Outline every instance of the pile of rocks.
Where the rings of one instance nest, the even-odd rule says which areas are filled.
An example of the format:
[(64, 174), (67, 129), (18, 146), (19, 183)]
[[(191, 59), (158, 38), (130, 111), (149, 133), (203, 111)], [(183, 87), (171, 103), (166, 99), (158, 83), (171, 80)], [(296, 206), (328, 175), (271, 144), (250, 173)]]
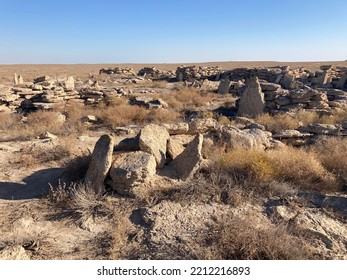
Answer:
[(319, 68), (323, 71), (317, 71), (315, 74), (315, 78), (314, 82), (316, 86), (320, 87), (329, 88), (343, 89), (347, 89), (347, 67), (338, 67), (334, 68), (330, 65), (323, 65)]
[(114, 87), (102, 87), (96, 82), (91, 85), (88, 85), (81, 88), (79, 92), (80, 93), (80, 97), (82, 101), (85, 105), (91, 105), (98, 104), (101, 100), (105, 99), (109, 99), (113, 97), (119, 97), (126, 96), (132, 93), (132, 91), (128, 89), (124, 88)]
[(329, 109), (329, 105), (327, 96), (326, 92), (313, 89), (307, 86), (305, 86), (301, 89), (288, 90), (282, 89), (280, 85), (272, 83), (260, 83), (261, 88), (265, 95), (266, 107), (267, 111), (271, 113), (293, 111), (303, 109)]
[(222, 72), (222, 69), (218, 66), (204, 67), (200, 67), (196, 68), (196, 66), (181, 66), (176, 69), (176, 79), (179, 81), (190, 81), (204, 79), (215, 80), (219, 80)]
[[(259, 82), (258, 78), (250, 78), (245, 89), (241, 95), (241, 97), (237, 103), (238, 109), (238, 114), (253, 116), (262, 114), (264, 112), (276, 113), (294, 111), (302, 109), (310, 109), (319, 110), (330, 109), (327, 92), (311, 88), (307, 86), (303, 86), (303, 88), (291, 90), (283, 89), (279, 84), (262, 81)], [(338, 107), (337, 102), (335, 102), (335, 107)], [(345, 101), (341, 96), (341, 100)]]
[(246, 126), (242, 129), (230, 125), (226, 126), (218, 125), (215, 119), (195, 119), (188, 123), (184, 123), (157, 125), (152, 124), (144, 126), (135, 137), (124, 139), (115, 145), (113, 136), (103, 135), (96, 144), (85, 180), (99, 193), (104, 191), (104, 186), (108, 185), (121, 194), (133, 196), (138, 188), (147, 188), (152, 179), (163, 176), (179, 180), (186, 180), (192, 177), (203, 166), (207, 164), (202, 152), (203, 144), (213, 146), (216, 141), (223, 142), (228, 148), (242, 147), (248, 149), (263, 149), (274, 147), (275, 142), (271, 139), (271, 133), (255, 127)]
[(136, 74), (133, 68), (127, 67), (123, 68), (117, 67), (113, 68), (103, 68), (99, 70), (99, 74), (117, 75), (130, 75), (135, 76)]
[(33, 83), (29, 83), (21, 87), (3, 87), (0, 91), (0, 104), (6, 105), (11, 111), (16, 110), (28, 111), (40, 109), (51, 109), (71, 100), (79, 100), (80, 96), (78, 92), (75, 89), (75, 84), (74, 79), (72, 76), (62, 80), (52, 79), (48, 76), (43, 76), (35, 79)]
[(156, 69), (155, 67), (145, 67), (138, 71), (138, 76), (142, 76), (148, 78), (152, 80), (170, 80), (175, 77), (175, 75), (173, 71), (168, 71)]

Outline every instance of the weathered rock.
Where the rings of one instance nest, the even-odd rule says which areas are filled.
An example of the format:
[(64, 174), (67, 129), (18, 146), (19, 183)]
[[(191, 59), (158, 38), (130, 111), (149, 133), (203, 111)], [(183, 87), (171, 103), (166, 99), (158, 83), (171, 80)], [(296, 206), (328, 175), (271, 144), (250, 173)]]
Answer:
[(276, 91), (282, 88), (281, 87), (279, 84), (273, 83), (266, 83), (262, 82), (261, 84), (260, 82), (261, 90), (264, 91)]
[(174, 168), (177, 172), (180, 178), (184, 180), (188, 179), (192, 176), (198, 171), (203, 160), (202, 154), (203, 134), (198, 134), (182, 153), (175, 158), (169, 165)]
[(65, 90), (69, 91), (73, 91), (75, 88), (75, 82), (73, 76), (69, 76), (64, 82), (64, 86)]
[(238, 115), (246, 115), (254, 117), (254, 116), (261, 115), (264, 111), (265, 107), (264, 94), (261, 90), (259, 82), (257, 77), (252, 77), (249, 81), (246, 89), (244, 92), (241, 96), (239, 103), (238, 111)]
[(167, 142), (170, 137), (168, 132), (165, 127), (153, 124), (151, 124), (146, 126), (140, 131), (139, 136), (139, 145), (141, 150), (148, 153), (152, 154), (155, 158), (157, 163), (158, 168), (163, 168), (166, 161), (166, 154)]
[(184, 147), (179, 140), (176, 140), (172, 138), (171, 137), (168, 141), (167, 150), (167, 154), (171, 157), (169, 158), (174, 159), (184, 151)]
[(24, 83), (24, 81), (22, 75), (17, 75), (15, 72), (14, 75), (14, 84), (17, 85), (23, 85)]
[(225, 94), (229, 93), (230, 85), (231, 83), (229, 79), (222, 79), (219, 85), (217, 93), (220, 94)]
[(166, 124), (162, 124), (167, 130), (170, 135), (184, 134), (188, 132), (189, 128), (189, 127), (188, 123), (185, 123), (181, 122), (183, 123)]
[(114, 147), (114, 140), (112, 136), (108, 135), (103, 135), (97, 142), (94, 148), (90, 163), (87, 171), (85, 179), (86, 183), (90, 185), (94, 189), (96, 193), (100, 194), (104, 191), (104, 187), (103, 183), (108, 173), (112, 163), (112, 155)]
[(94, 116), (92, 115), (88, 115), (81, 118), (82, 123), (83, 122), (90, 123), (95, 123), (99, 120)]
[(150, 180), (156, 172), (156, 161), (154, 156), (145, 152), (141, 151), (134, 151), (136, 152), (121, 153), (117, 153), (114, 157), (114, 161), (110, 170), (110, 176), (112, 180), (111, 187), (118, 192), (125, 195), (132, 194), (132, 187), (133, 187), (146, 182)]
[(47, 74), (46, 76), (42, 76), (35, 78), (33, 82), (36, 84), (36, 83), (40, 83), (45, 82), (51, 80), (51, 79)]
[(27, 254), (25, 250), (22, 246), (16, 245), (17, 246), (7, 247), (0, 251), (0, 260), (30, 260), (30, 258)]
[(186, 133), (194, 135), (197, 133), (204, 133), (208, 131), (211, 131), (215, 129), (217, 125), (217, 121), (215, 119), (211, 118), (205, 118), (203, 119), (197, 118), (194, 119), (193, 118), (189, 124), (189, 131)]
[(46, 132), (42, 134), (38, 137), (41, 139), (49, 139), (54, 140), (58, 138), (57, 136), (49, 132)]
[(167, 108), (169, 107), (167, 103), (163, 100), (159, 98), (153, 98), (145, 96), (134, 96), (130, 99), (130, 103), (133, 105), (143, 106), (144, 107), (154, 109)]
[(308, 133), (303, 133), (297, 130), (283, 130), (278, 132), (274, 134), (273, 133), (273, 138), (276, 139), (280, 139), (297, 138), (304, 138), (312, 136), (312, 134)]
[(132, 137), (130, 138), (126, 138), (122, 140), (117, 144), (115, 146), (115, 151), (136, 151), (140, 150), (139, 142), (139, 138), (137, 137)]
[(337, 135), (339, 131), (339, 130), (335, 125), (327, 124), (313, 123), (299, 128), (299, 131), (304, 132), (316, 134), (333, 135)]
[(211, 81), (207, 79), (206, 79), (201, 83), (200, 88), (201, 90), (212, 91), (216, 91), (218, 88), (219, 83), (214, 81)]
[(249, 129), (241, 130), (233, 126), (229, 125), (227, 126), (222, 126), (218, 132), (220, 141), (225, 144), (230, 148), (233, 149), (240, 147), (246, 149), (256, 149), (263, 150), (267, 148), (271, 147), (271, 139), (272, 133), (258, 129)]

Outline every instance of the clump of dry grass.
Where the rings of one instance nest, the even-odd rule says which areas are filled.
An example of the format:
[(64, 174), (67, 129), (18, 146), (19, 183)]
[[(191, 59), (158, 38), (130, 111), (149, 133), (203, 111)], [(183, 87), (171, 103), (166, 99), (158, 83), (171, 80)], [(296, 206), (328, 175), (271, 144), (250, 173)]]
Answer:
[(268, 227), (257, 223), (258, 219), (251, 214), (247, 214), (243, 217), (235, 216), (231, 219), (221, 221), (208, 232), (200, 242), (200, 246), (204, 249), (198, 252), (198, 256), (203, 259), (223, 259), (246, 260), (291, 260), (296, 259), (301, 260), (313, 258), (311, 248), (307, 247), (303, 238), (293, 235), (284, 225), (268, 225)]
[(334, 191), (338, 188), (335, 176), (330, 171), (326, 170), (315, 153), (303, 149), (299, 149), (291, 147), (287, 147), (282, 149), (268, 151), (267, 153), (271, 162), (273, 162), (276, 173), (276, 180), (290, 182), (296, 185), (301, 189), (305, 189), (326, 192)]
[(337, 178), (341, 187), (342, 188), (346, 188), (347, 184), (347, 139), (334, 137), (321, 137), (311, 148), (312, 152), (314, 152), (324, 167), (329, 171), (336, 175)]
[(300, 189), (328, 192), (335, 191), (338, 187), (335, 175), (325, 169), (314, 152), (287, 147), (282, 149), (263, 151), (238, 149), (222, 154), (214, 159), (215, 163), (210, 173), (225, 173), (237, 184), (251, 187), (258, 186), (266, 187), (270, 192), (271, 188), (271, 182), (284, 182), (292, 184)]
[(162, 98), (168, 103), (170, 107), (177, 111), (179, 111), (185, 109), (190, 109), (203, 106), (207, 103), (212, 101), (215, 96), (212, 94), (208, 94), (202, 93), (195, 89), (189, 88), (180, 88), (176, 90), (165, 94), (166, 95), (162, 95)]
[(295, 118), (288, 114), (284, 114), (272, 116), (268, 114), (263, 114), (255, 119), (256, 122), (263, 125), (268, 129), (266, 130), (273, 132), (277, 132), (282, 130), (293, 129), (297, 129), (300, 125), (299, 120)]

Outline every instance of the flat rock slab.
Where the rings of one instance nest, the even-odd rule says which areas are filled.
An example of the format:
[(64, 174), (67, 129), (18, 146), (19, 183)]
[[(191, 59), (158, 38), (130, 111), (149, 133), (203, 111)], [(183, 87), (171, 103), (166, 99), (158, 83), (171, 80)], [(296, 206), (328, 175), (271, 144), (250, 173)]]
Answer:
[(108, 173), (112, 163), (112, 155), (114, 147), (114, 140), (112, 136), (108, 135), (102, 135), (95, 145), (92, 155), (91, 161), (86, 174), (85, 181), (94, 189), (96, 193), (102, 193), (104, 190), (104, 181)]
[(308, 133), (303, 133), (297, 130), (283, 130), (274, 134), (273, 137), (275, 139), (281, 139), (298, 138), (306, 138), (312, 136), (312, 134)]
[(139, 146), (141, 150), (150, 154), (154, 156), (157, 163), (157, 168), (163, 168), (166, 161), (166, 157), (167, 141), (169, 140), (170, 136), (166, 128), (155, 124), (151, 124), (146, 126), (140, 131), (139, 136)]
[(148, 181), (155, 175), (156, 171), (156, 164), (155, 157), (148, 153), (141, 151), (134, 151), (136, 152), (118, 153), (114, 155), (114, 161), (110, 170), (110, 176), (112, 180), (111, 185), (113, 189), (120, 193), (125, 195), (132, 194), (132, 187), (139, 185)]

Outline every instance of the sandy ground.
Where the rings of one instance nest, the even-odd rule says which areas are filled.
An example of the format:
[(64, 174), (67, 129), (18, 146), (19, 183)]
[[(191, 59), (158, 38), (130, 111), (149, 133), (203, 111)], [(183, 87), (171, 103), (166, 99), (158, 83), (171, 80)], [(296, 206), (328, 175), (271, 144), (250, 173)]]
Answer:
[(101, 68), (127, 67), (131, 67), (136, 71), (137, 71), (144, 67), (155, 67), (162, 70), (175, 70), (178, 66), (183, 65), (210, 66), (219, 66), (224, 69), (229, 69), (241, 67), (267, 67), (288, 65), (293, 68), (304, 67), (313, 70), (319, 70), (320, 65), (327, 64), (335, 66), (343, 66), (347, 67), (347, 61), (319, 62), (286, 62), (264, 61), (258, 62), (252, 61), (254, 62), (218, 62), (196, 63), (161, 64), (45, 64), (11, 65), (0, 65), (0, 82), (4, 83), (7, 82), (12, 82), (13, 78), (13, 73), (17, 73), (22, 75), (25, 81), (32, 81), (33, 78), (43, 75), (58, 76), (72, 75), (78, 78), (84, 79), (88, 77), (89, 73), (94, 74), (98, 74)]

